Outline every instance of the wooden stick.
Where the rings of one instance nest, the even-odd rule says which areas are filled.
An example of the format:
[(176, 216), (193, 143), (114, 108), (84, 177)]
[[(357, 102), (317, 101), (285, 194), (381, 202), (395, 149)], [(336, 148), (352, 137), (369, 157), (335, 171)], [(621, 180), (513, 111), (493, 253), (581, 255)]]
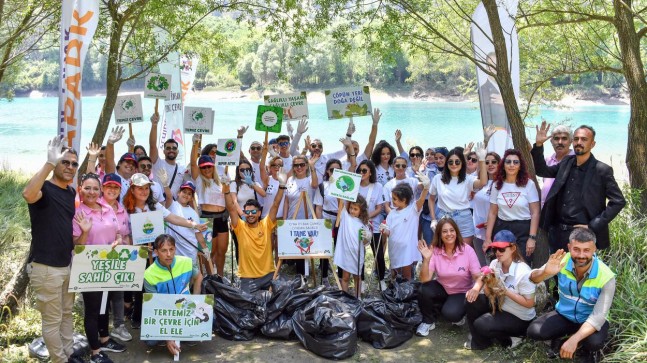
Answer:
[(133, 134), (132, 123), (129, 123), (128, 125), (129, 131), (129, 135), (131, 139), (133, 136)]

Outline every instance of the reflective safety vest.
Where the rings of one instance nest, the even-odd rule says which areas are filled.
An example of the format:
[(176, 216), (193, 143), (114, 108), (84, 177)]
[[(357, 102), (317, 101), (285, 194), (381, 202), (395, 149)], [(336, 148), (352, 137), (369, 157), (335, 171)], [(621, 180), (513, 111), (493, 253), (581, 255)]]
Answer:
[(558, 274), (558, 280), (559, 300), (556, 306), (557, 312), (571, 321), (575, 323), (584, 323), (592, 312), (604, 285), (615, 276), (611, 269), (601, 261), (594, 255), (591, 268), (588, 275), (582, 285), (581, 289), (578, 289), (578, 283), (576, 278), (574, 265), (570, 253), (567, 253), (561, 262), (568, 261)]
[(176, 255), (170, 269), (160, 264), (156, 258), (153, 264), (146, 269), (144, 276), (145, 281), (150, 285), (154, 287), (157, 293), (172, 294), (190, 294), (189, 287), (191, 281), (193, 270), (193, 263), (191, 257), (179, 256)]

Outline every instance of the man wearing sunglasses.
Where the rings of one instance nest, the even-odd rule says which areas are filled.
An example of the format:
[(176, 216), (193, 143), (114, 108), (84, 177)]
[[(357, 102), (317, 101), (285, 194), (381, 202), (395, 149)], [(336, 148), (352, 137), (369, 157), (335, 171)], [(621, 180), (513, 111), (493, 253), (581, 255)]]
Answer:
[(151, 128), (149, 136), (149, 144), (150, 158), (153, 164), (153, 174), (159, 177), (159, 171), (164, 169), (169, 179), (169, 187), (174, 198), (176, 198), (181, 186), (184, 182), (185, 176), (188, 176), (186, 167), (179, 165), (176, 161), (179, 151), (179, 143), (173, 138), (169, 138), (164, 142), (162, 151), (164, 155), (163, 159), (159, 157), (159, 150), (157, 146), (157, 127), (159, 120), (159, 114), (155, 113), (151, 118)]
[[(279, 173), (277, 177), (279, 182), (279, 189), (269, 212), (265, 218), (261, 218), (262, 208), (258, 201), (250, 198), (243, 206), (244, 220), (240, 218), (231, 218), (231, 227), (237, 237), (239, 250), (238, 261), (238, 268), (242, 290), (251, 293), (262, 289), (267, 290), (270, 286), (275, 271), (273, 253), (276, 246), (272, 246), (272, 232), (276, 226), (276, 216), (286, 188), (287, 177), (286, 173)], [(222, 190), (225, 195), (226, 207), (231, 215), (238, 215), (237, 209), (230, 193), (230, 183), (226, 175), (222, 179)]]
[[(79, 165), (77, 152), (66, 147), (67, 139), (58, 136), (49, 142), (47, 161), (29, 181), (23, 191), (23, 197), (28, 204), (32, 234), (30, 253), (26, 269), (29, 276), (32, 290), (36, 297), (36, 308), (41, 314), (43, 338), (51, 359), (54, 363), (83, 361), (73, 355), (73, 320), (72, 313), (74, 301), (74, 293), (68, 292), (72, 251), (74, 247), (72, 232), (72, 223), (75, 211), (75, 191), (70, 185), (73, 180)], [(53, 172), (52, 178), (46, 180), (47, 176)]]

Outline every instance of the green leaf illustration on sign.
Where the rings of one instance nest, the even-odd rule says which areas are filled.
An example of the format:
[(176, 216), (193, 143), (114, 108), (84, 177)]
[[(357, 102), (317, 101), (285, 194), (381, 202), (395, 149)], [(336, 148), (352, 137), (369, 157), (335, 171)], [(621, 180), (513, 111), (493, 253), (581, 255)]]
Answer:
[(138, 252), (139, 257), (144, 258), (144, 259), (148, 258), (149, 252), (147, 248), (148, 247), (141, 247), (139, 250), (139, 254)]
[(278, 219), (277, 224), (279, 227), (284, 225), (284, 221), (283, 220), (279, 220)]
[(345, 192), (349, 192), (353, 190), (354, 190), (355, 184), (352, 178), (349, 177), (344, 175), (344, 176), (339, 177), (336, 183), (337, 188)]
[(150, 78), (146, 86), (148, 90), (153, 90), (157, 92), (159, 92), (168, 89), (169, 85), (169, 84), (168, 80), (164, 77), (160, 75), (158, 75)]
[(259, 105), (257, 111), (257, 115), (255, 129), (258, 131), (264, 131), (276, 133), (280, 133), (282, 125), (284, 111), (282, 107), (273, 106)]
[(143, 301), (145, 301), (146, 302), (151, 300), (153, 296), (153, 294), (151, 293), (144, 293), (143, 296)]
[(212, 306), (214, 305), (214, 299), (213, 295), (206, 295), (205, 298), (205, 303)]
[(332, 229), (332, 224), (331, 220), (327, 219), (324, 222), (324, 224), (325, 228), (330, 229)]
[(85, 250), (85, 246), (83, 245), (76, 245), (74, 249), (75, 254), (79, 254), (83, 252)]

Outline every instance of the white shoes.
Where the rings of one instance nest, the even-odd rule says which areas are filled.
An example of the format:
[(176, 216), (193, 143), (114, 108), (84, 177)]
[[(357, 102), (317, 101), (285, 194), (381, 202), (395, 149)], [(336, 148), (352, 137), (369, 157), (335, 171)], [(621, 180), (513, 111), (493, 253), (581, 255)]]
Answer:
[(428, 336), (428, 335), (430, 331), (435, 329), (435, 323), (430, 324), (422, 322), (417, 328), (416, 333), (416, 335), (424, 337)]
[(466, 316), (463, 316), (463, 317), (460, 321), (452, 323), (452, 325), (459, 326), (463, 326), (466, 322)]
[(109, 334), (113, 337), (125, 342), (130, 341), (132, 340), (132, 336), (128, 331), (126, 327), (123, 324), (113, 329), (113, 331)]
[(514, 349), (520, 345), (522, 344), (523, 340), (522, 338), (516, 337), (511, 337), (512, 344), (507, 348), (512, 349)]

